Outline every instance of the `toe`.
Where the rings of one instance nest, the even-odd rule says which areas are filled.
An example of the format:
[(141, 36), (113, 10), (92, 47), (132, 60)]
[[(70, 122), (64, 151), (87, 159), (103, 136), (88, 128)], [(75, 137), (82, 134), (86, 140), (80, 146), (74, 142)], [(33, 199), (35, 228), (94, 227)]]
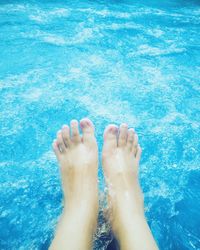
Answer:
[(120, 125), (120, 128), (118, 142), (118, 146), (121, 147), (125, 146), (127, 142), (128, 128), (127, 124), (124, 123)]
[(83, 136), (83, 142), (93, 142), (94, 138), (94, 126), (92, 122), (93, 121), (91, 121), (87, 118), (85, 118), (80, 121), (80, 126), (82, 130)]
[(135, 156), (137, 152), (138, 142), (138, 135), (136, 134), (134, 134), (134, 138), (132, 150), (134, 154)]
[(59, 132), (58, 130), (57, 137), (57, 142), (59, 150), (61, 154), (64, 153), (66, 148), (64, 143), (63, 140), (61, 129)]
[(117, 139), (118, 127), (115, 125), (111, 124), (107, 126), (104, 132), (104, 146), (110, 148), (118, 147), (117, 146)]
[(62, 133), (63, 141), (66, 147), (69, 148), (70, 146), (70, 131), (69, 126), (65, 125), (63, 125), (62, 129)]
[(73, 120), (70, 122), (71, 130), (71, 137), (73, 142), (75, 143), (79, 143), (81, 140), (80, 134), (79, 133), (78, 122), (77, 120)]
[(139, 163), (141, 157), (142, 151), (142, 150), (141, 148), (139, 144), (137, 147), (136, 155), (136, 159)]
[(89, 118), (85, 118), (81, 120), (80, 123), (81, 128), (83, 132), (83, 133), (87, 133), (92, 134), (94, 133), (94, 126), (91, 120), (87, 119)]
[(134, 138), (134, 133), (135, 133), (133, 128), (130, 128), (128, 131), (127, 146), (128, 150), (131, 150), (133, 146)]
[(52, 147), (57, 158), (58, 160), (60, 156), (60, 152), (58, 146), (57, 140), (54, 140), (52, 144)]

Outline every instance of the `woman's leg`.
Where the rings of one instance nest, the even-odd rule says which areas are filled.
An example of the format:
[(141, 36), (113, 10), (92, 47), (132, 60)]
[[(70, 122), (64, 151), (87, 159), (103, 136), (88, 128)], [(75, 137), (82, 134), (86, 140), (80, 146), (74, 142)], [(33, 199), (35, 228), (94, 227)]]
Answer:
[(92, 248), (92, 238), (96, 227), (98, 211), (98, 184), (97, 180), (98, 158), (98, 153), (96, 140), (94, 134), (94, 127), (91, 121), (87, 119), (80, 120), (80, 126), (82, 130), (82, 137), (79, 133), (78, 122), (72, 119), (70, 128), (67, 126), (63, 126), (62, 130), (58, 131), (57, 138), (53, 144), (53, 148), (60, 166), (62, 185), (64, 196), (64, 209), (56, 230), (55, 237), (50, 247), (50, 250), (87, 250)]
[(138, 137), (132, 128), (128, 130), (128, 126), (125, 124), (121, 124), (120, 129), (114, 125), (109, 125), (106, 129), (104, 133), (103, 162), (103, 167), (108, 189), (108, 200), (110, 208), (112, 229), (119, 244), (121, 250), (157, 250), (158, 248), (153, 237), (145, 218), (144, 212), (142, 191), (141, 190), (138, 179), (138, 174), (139, 162), (141, 154), (141, 149), (138, 143)]

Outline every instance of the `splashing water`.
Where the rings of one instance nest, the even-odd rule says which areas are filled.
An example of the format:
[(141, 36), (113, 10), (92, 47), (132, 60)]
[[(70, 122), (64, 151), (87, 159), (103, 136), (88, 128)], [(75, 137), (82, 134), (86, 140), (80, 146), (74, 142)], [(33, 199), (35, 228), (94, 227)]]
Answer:
[[(199, 1), (186, 1), (182, 0), (168, 1), (132, 1), (128, 0), (114, 1), (91, 1), (87, 0), (73, 1), (22, 1), (0, 1), (0, 90), (1, 96), (0, 113), (0, 134), (1, 138), (0, 157), (1, 162), (0, 209), (1, 222), (0, 239), (0, 250), (13, 249), (48, 249), (55, 225), (62, 209), (62, 196), (59, 173), (56, 161), (51, 149), (51, 143), (58, 129), (73, 118), (80, 119), (87, 116), (94, 121), (100, 152), (102, 147), (102, 134), (105, 126), (109, 123), (117, 123), (126, 122), (138, 132), (143, 150), (140, 172), (140, 180), (144, 193), (147, 219), (160, 248), (166, 250), (200, 249), (200, 216), (199, 212), (200, 202), (200, 159), (199, 154), (200, 112), (200, 31), (200, 8)], [(109, 224), (102, 219), (103, 209), (102, 205), (94, 249), (105, 249), (111, 239)], [(104, 191), (104, 181), (100, 163), (99, 170), (100, 190)]]

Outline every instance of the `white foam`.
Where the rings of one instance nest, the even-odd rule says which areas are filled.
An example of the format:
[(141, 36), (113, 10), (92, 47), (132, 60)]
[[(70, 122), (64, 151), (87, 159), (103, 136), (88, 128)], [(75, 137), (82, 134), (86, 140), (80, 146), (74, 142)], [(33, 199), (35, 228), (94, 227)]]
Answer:
[(146, 30), (146, 34), (148, 34), (157, 38), (159, 38), (164, 35), (164, 31), (158, 28), (152, 28), (154, 29), (150, 29)]
[(70, 10), (68, 9), (62, 8), (54, 9), (50, 11), (46, 10), (47, 11), (42, 10), (37, 7), (36, 8), (32, 8), (32, 14), (29, 15), (29, 19), (36, 22), (41, 23), (48, 23), (52, 21), (53, 21), (54, 18), (68, 17), (70, 14)]
[(134, 126), (137, 126), (139, 122), (133, 114), (128, 102), (117, 101), (112, 99), (110, 102), (107, 102), (107, 97), (105, 101), (101, 95), (101, 101), (94, 97), (88, 96), (80, 96), (82, 97), (78, 97), (78, 101), (88, 109), (93, 116), (99, 116), (107, 119), (111, 121), (120, 123), (121, 122), (125, 121), (130, 125), (134, 124)]
[(49, 34), (42, 37), (43, 42), (44, 41), (51, 44), (58, 45), (65, 45), (66, 43), (65, 39), (61, 36), (56, 35), (52, 34)]
[(21, 95), (23, 99), (25, 99), (30, 102), (31, 101), (38, 101), (42, 95), (43, 94), (43, 90), (40, 88), (31, 88), (29, 89)]
[(151, 47), (151, 46), (144, 44), (145, 45), (140, 45), (138, 48), (137, 54), (140, 55), (141, 55), (158, 56), (171, 54), (172, 53), (181, 53), (186, 51), (186, 48), (183, 47), (183, 48), (176, 47), (175, 45), (171, 45), (170, 47), (166, 48)]

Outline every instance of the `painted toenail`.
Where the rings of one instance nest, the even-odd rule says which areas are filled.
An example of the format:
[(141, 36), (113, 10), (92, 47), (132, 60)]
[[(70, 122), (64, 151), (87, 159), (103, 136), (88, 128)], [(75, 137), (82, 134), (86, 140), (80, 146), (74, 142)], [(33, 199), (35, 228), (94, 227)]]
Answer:
[(86, 125), (85, 121), (82, 121), (80, 124), (81, 128), (87, 127), (86, 126)]
[(109, 132), (113, 132), (111, 133), (116, 134), (118, 132), (118, 128), (116, 127), (110, 127), (109, 130)]
[(86, 121), (86, 125), (89, 126), (90, 126), (90, 122), (88, 121)]

